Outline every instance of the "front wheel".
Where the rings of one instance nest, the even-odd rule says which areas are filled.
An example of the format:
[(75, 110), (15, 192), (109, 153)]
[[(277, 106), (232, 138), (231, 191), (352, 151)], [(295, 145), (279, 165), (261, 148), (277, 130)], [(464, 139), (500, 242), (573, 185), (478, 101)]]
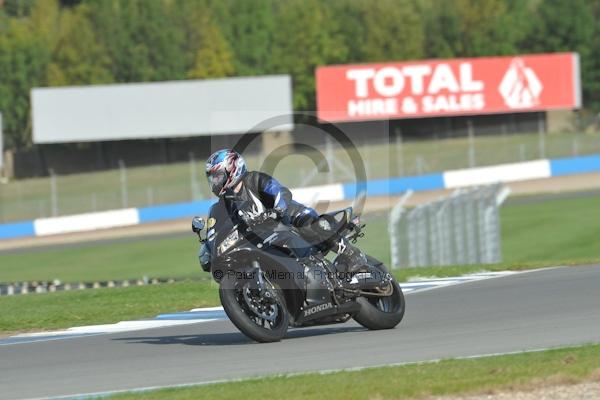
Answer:
[(289, 323), (289, 316), (285, 307), (281, 290), (274, 288), (260, 291), (252, 287), (247, 280), (224, 277), (221, 281), (219, 291), (221, 303), (227, 315), (233, 324), (244, 334), (255, 341), (263, 343), (280, 341), (286, 334)]
[(363, 326), (372, 330), (391, 329), (398, 325), (403, 318), (405, 310), (405, 300), (402, 290), (396, 281), (392, 279), (391, 284), (393, 288), (391, 295), (384, 297), (360, 297), (356, 300), (361, 306), (360, 311), (354, 316), (354, 320)]

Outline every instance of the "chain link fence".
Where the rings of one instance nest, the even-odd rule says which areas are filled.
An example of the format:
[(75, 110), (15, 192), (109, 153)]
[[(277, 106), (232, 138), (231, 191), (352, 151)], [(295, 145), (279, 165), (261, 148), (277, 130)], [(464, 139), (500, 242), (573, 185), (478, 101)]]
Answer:
[(403, 197), (390, 214), (389, 224), (392, 267), (411, 267), (479, 264), (492, 264), (501, 262), (501, 245), (499, 207), (511, 191), (506, 187), (497, 184), (469, 189), (458, 189), (450, 196), (419, 205), (409, 210), (405, 209), (404, 205), (410, 193)]
[[(119, 168), (99, 172), (65, 175), (55, 174), (49, 171), (49, 177), (16, 180), (0, 184), (0, 223), (131, 207), (141, 207), (211, 198), (204, 174), (204, 159), (190, 153), (188, 162), (136, 167), (121, 162)], [(431, 140), (420, 140), (403, 141), (401, 137), (391, 141), (368, 140), (355, 144), (365, 167), (367, 179), (381, 179), (398, 176), (410, 176), (463, 168), (476, 167), (540, 159), (543, 155), (552, 158), (600, 153), (600, 134), (573, 134), (547, 135), (542, 142), (539, 134), (507, 134), (503, 135)], [(301, 187), (338, 182), (350, 182), (354, 180), (352, 161), (339, 143), (324, 140), (321, 146), (314, 146), (326, 159), (327, 165), (315, 165), (309, 153), (294, 153), (285, 157), (272, 172), (277, 179), (288, 187)], [(246, 158), (251, 169), (261, 169), (265, 155), (250, 155)]]

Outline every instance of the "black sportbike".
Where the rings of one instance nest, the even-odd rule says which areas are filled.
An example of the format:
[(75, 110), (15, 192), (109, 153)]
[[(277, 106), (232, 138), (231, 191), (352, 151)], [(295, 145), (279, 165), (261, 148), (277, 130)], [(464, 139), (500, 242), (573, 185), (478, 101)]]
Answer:
[(207, 224), (201, 217), (194, 217), (191, 228), (210, 251), (210, 262), (202, 265), (219, 284), (220, 301), (228, 317), (241, 332), (257, 342), (279, 342), (285, 335), (289, 326), (298, 327), (342, 323), (352, 318), (365, 327), (373, 330), (394, 328), (402, 320), (405, 310), (405, 301), (401, 288), (383, 264), (374, 258), (360, 253), (364, 262), (350, 266), (346, 249), (336, 249), (338, 254), (331, 260), (326, 256), (334, 242), (338, 247), (350, 245), (355, 252), (360, 250), (350, 244), (364, 235), (359, 218), (353, 215), (353, 207), (319, 216), (317, 226), (328, 233), (330, 239), (313, 245), (302, 236), (300, 230), (277, 220), (274, 215), (267, 212), (258, 215), (232, 218), (217, 203)]

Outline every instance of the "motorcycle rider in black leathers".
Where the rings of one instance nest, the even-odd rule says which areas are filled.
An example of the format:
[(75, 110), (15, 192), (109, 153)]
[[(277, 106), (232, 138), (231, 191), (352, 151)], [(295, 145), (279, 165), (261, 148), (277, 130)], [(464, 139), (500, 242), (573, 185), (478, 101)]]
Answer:
[[(318, 219), (318, 215), (316, 211), (293, 200), (291, 191), (281, 184), (274, 178), (264, 173), (255, 171), (248, 171), (243, 157), (232, 149), (223, 149), (212, 154), (208, 159), (206, 165), (206, 174), (212, 191), (224, 204), (231, 218), (252, 218), (267, 213), (287, 224), (297, 227), (304, 238), (311, 243), (316, 243), (323, 234), (319, 229), (315, 229)], [(343, 238), (337, 238), (334, 242), (327, 243), (339, 254), (344, 253), (350, 264), (359, 264), (365, 261), (362, 253)], [(209, 270), (210, 255), (208, 246), (204, 245), (201, 250), (200, 259), (204, 269)], [(212, 218), (213, 205), (209, 217)]]

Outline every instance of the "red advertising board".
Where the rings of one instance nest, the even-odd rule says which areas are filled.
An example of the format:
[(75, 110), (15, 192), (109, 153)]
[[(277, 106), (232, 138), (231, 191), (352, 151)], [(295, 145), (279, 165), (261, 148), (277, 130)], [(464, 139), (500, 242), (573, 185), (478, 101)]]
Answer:
[(539, 111), (554, 109), (575, 109), (581, 106), (579, 59), (577, 53), (555, 53), (548, 54), (419, 61), (352, 65), (342, 65), (319, 67), (316, 72), (317, 112), (319, 119), (327, 121), (345, 121), (389, 119)]

